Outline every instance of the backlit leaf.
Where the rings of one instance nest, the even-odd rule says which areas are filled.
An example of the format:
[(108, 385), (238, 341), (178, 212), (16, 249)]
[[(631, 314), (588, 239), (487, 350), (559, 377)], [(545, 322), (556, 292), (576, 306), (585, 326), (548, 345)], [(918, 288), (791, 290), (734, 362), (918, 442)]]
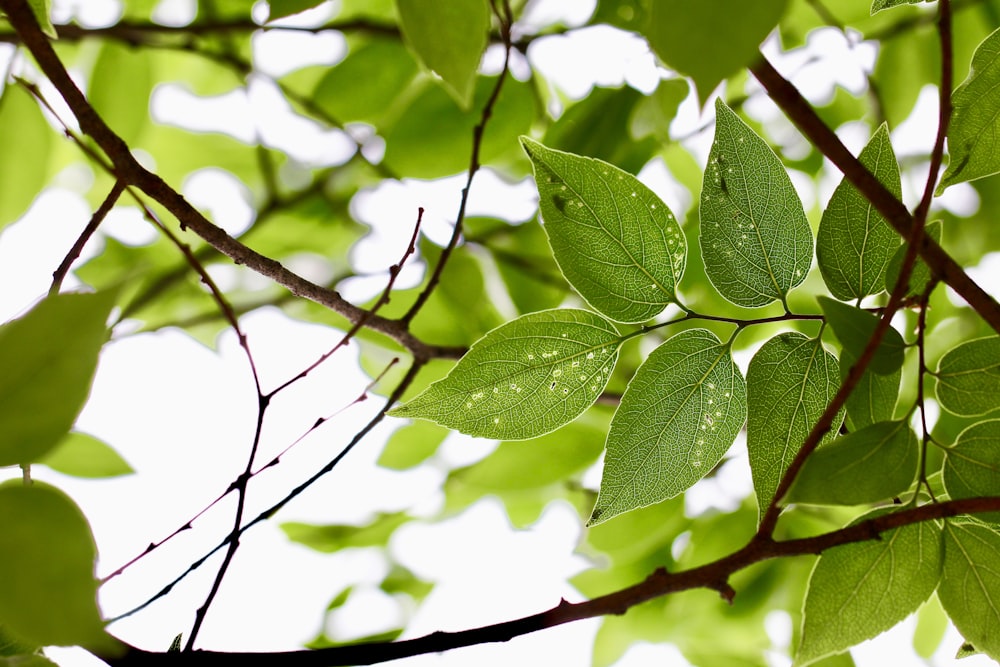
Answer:
[(380, 513), (367, 525), (360, 526), (348, 525), (318, 525), (295, 522), (288, 522), (281, 524), (281, 528), (290, 540), (307, 546), (323, 553), (331, 553), (345, 548), (381, 546), (386, 545), (389, 538), (397, 528), (410, 521), (411, 517), (404, 513)]
[(321, 4), (325, 0), (268, 0), (269, 10), (268, 21), (272, 21), (299, 13), (317, 6)]
[(618, 356), (620, 337), (612, 324), (595, 313), (573, 309), (561, 309), (528, 314), (495, 329), (476, 342), (446, 377), (434, 383), (411, 401), (390, 411), (391, 416), (428, 419), (468, 435), (509, 440), (524, 439), (543, 435), (576, 418), (599, 397), (607, 382)]
[(686, 259), (685, 237), (674, 215), (656, 195), (633, 176), (605, 162), (549, 149), (523, 136), (521, 142), (533, 165), (544, 227), (556, 260), (567, 279), (593, 307), (612, 319), (622, 322), (642, 322), (658, 314), (675, 299), (675, 288), (683, 273)]
[(64, 474), (86, 478), (104, 478), (130, 474), (135, 470), (110, 446), (97, 438), (83, 433), (71, 432), (56, 447), (41, 458), (38, 462)]
[[(841, 343), (854, 359), (858, 358), (867, 346), (878, 323), (879, 318), (875, 315), (860, 309), (820, 295), (818, 301), (827, 319)], [(904, 360), (905, 345), (901, 335), (891, 325), (883, 336), (868, 367), (873, 371), (880, 374), (892, 374), (900, 369)]]
[[(106, 41), (102, 45), (91, 74), (88, 98), (95, 109), (114, 132), (129, 144), (134, 143), (148, 122), (149, 97), (153, 86), (152, 52), (134, 48), (115, 41)], [(130, 99), (128, 103), (122, 102), (125, 95)]]
[(939, 361), (937, 373), (937, 398), (943, 408), (954, 414), (962, 416), (975, 416), (985, 414), (1000, 407), (1000, 337), (995, 336), (965, 342), (948, 351)]
[(880, 422), (838, 438), (814, 451), (806, 461), (788, 495), (788, 502), (805, 503), (851, 505), (877, 502), (898, 496), (910, 488), (916, 475), (919, 458), (918, 440), (906, 421), (892, 422)]
[(51, 21), (50, 15), (51, 5), (51, 0), (28, 0), (28, 3), (43, 33), (53, 39), (57, 39), (58, 35)]
[(800, 200), (783, 165), (768, 145), (719, 99), (716, 104), (717, 115), (715, 140), (710, 151), (701, 197), (701, 230), (700, 243), (708, 277), (719, 292), (731, 302), (744, 307), (760, 307), (777, 300), (785, 301), (786, 293), (805, 279), (811, 264), (813, 252), (813, 237)]
[[(817, 235), (816, 253), (818, 265), (829, 289), (836, 298), (843, 300), (858, 299), (883, 291), (885, 272), (891, 257), (900, 244), (900, 238), (873, 206), (845, 177), (834, 192), (823, 214)], [(897, 198), (901, 197), (901, 186), (899, 169), (889, 138), (887, 127), (884, 123), (877, 130), (866, 147), (860, 152), (859, 159)]]
[(600, 493), (589, 524), (594, 525), (622, 513), (676, 496), (712, 471), (730, 447), (746, 421), (746, 385), (738, 368), (732, 359), (729, 347), (706, 329), (683, 331), (659, 346), (639, 369), (624, 394), (609, 431)]
[(397, 470), (405, 470), (420, 464), (435, 453), (448, 434), (448, 430), (430, 422), (424, 421), (415, 421), (396, 430), (388, 440), (377, 462), (382, 467)]
[[(916, 296), (921, 295), (926, 289), (931, 277), (930, 269), (923, 260), (918, 258), (914, 264), (909, 281), (909, 288), (905, 294)], [(893, 290), (898, 279), (907, 248), (906, 243), (897, 249), (888, 266), (885, 275), (885, 288), (889, 293)], [(940, 243), (942, 230), (942, 221), (935, 221), (927, 224), (925, 234), (936, 241)]]
[[(874, 423), (888, 421), (893, 418), (900, 391), (901, 369), (889, 374), (878, 374), (867, 368), (846, 401), (847, 418), (853, 430), (859, 430)], [(841, 353), (840, 364), (840, 375), (842, 380), (846, 378), (856, 360), (851, 351), (845, 348)]]
[[(970, 426), (961, 432), (953, 445), (945, 450), (946, 454), (943, 469), (943, 475), (945, 486), (950, 497), (954, 499), (996, 495), (1000, 487), (1000, 420), (987, 420)], [(998, 515), (992, 514), (988, 518), (992, 520)]]
[(6, 85), (0, 98), (0, 146), (4, 147), (0, 155), (0, 229), (19, 218), (27, 209), (45, 185), (53, 131), (42, 115), (37, 104), (30, 94), (17, 85)]
[(1000, 28), (988, 36), (976, 49), (968, 78), (956, 89), (952, 96), (953, 109), (948, 134), (949, 165), (938, 187), (938, 192), (955, 183), (970, 181), (1000, 172), (1000, 145), (997, 140), (1000, 133), (1000, 56)]
[(965, 638), (978, 651), (986, 654), (995, 660), (1000, 658), (1000, 574), (995, 565), (1000, 561), (1000, 534), (993, 527), (974, 520), (949, 520), (944, 525), (944, 566), (938, 596), (952, 621)]
[(71, 428), (88, 395), (101, 347), (107, 338), (106, 321), (116, 296), (111, 291), (92, 294), (61, 294), (44, 300), (23, 317), (0, 326), (0, 423), (4, 424), (0, 436), (0, 466), (34, 462), (56, 445)]
[[(761, 511), (769, 505), (780, 480), (808, 434), (836, 392), (839, 385), (837, 359), (823, 348), (821, 341), (795, 332), (788, 332), (777, 336), (766, 342), (751, 360), (747, 371), (748, 404), (747, 444), (750, 464), (758, 505)], [(840, 420), (835, 419), (831, 430), (823, 439), (832, 439), (838, 430)]]
[[(823, 553), (818, 560), (811, 576), (803, 614), (802, 641), (796, 656), (796, 665), (808, 665), (825, 656), (841, 652), (892, 627), (918, 608), (933, 592), (938, 583), (941, 567), (940, 527), (932, 522), (924, 522), (887, 531), (881, 534), (880, 539), (838, 546)], [(886, 510), (876, 510), (857, 521), (884, 514)]]
[(932, 0), (873, 0), (871, 8), (871, 14), (874, 14), (885, 9), (906, 4), (918, 4), (922, 2), (929, 2)]

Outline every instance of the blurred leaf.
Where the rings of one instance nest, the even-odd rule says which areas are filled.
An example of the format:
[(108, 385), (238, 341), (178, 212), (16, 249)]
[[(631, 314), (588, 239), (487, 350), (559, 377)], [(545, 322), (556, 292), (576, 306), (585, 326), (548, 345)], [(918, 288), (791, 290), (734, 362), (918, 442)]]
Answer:
[(128, 144), (133, 144), (149, 121), (148, 111), (150, 94), (152, 90), (154, 73), (152, 67), (151, 51), (128, 46), (114, 41), (108, 41), (103, 43), (90, 77), (90, 84), (87, 97), (96, 111), (112, 130)]
[(936, 595), (932, 595), (928, 600), (917, 612), (917, 620), (913, 638), (913, 648), (919, 656), (927, 660), (938, 650), (949, 626), (948, 617)]
[[(667, 143), (671, 141), (669, 129), (678, 112), (680, 104), (688, 97), (689, 85), (686, 79), (678, 78), (661, 80), (652, 94), (641, 97), (632, 113), (630, 127), (632, 134), (639, 139), (652, 135), (660, 142)], [(617, 164), (627, 171), (638, 172), (643, 165), (628, 167), (609, 159), (607, 161)], [(595, 153), (583, 151), (574, 151), (594, 157), (602, 157)]]
[(676, 496), (711, 472), (729, 449), (746, 420), (746, 384), (731, 356), (729, 347), (704, 328), (681, 332), (658, 347), (638, 370), (624, 394), (609, 430), (600, 493), (588, 525), (595, 525), (622, 513)]
[(449, 433), (448, 430), (431, 422), (421, 420), (398, 428), (388, 440), (376, 464), (389, 469), (398, 470), (404, 470), (415, 467), (433, 455)]
[(854, 432), (837, 438), (814, 451), (806, 461), (787, 497), (788, 502), (799, 503), (854, 505), (887, 500), (904, 493), (912, 484), (916, 476), (919, 459), (919, 448), (916, 436), (905, 421), (876, 423)]
[(408, 514), (401, 512), (397, 513), (380, 513), (368, 524), (363, 526), (345, 525), (318, 525), (295, 522), (288, 522), (281, 524), (281, 528), (289, 539), (323, 553), (330, 553), (349, 548), (385, 546), (395, 530), (412, 519)]
[(882, 111), (890, 129), (895, 129), (909, 117), (926, 82), (939, 77), (940, 69), (940, 50), (937, 44), (937, 31), (933, 25), (914, 25), (910, 30), (881, 40), (873, 77), (878, 89)]
[(40, 26), (42, 32), (53, 40), (58, 39), (58, 35), (51, 21), (50, 15), (51, 7), (51, 0), (28, 0), (28, 4)]
[(46, 185), (53, 131), (42, 115), (33, 97), (20, 86), (11, 84), (4, 86), (0, 104), (0, 143), (4, 148), (0, 155), (0, 230), (23, 215)]
[(0, 421), (4, 426), (0, 439), (0, 467), (36, 461), (55, 446), (71, 428), (89, 393), (100, 350), (108, 336), (106, 322), (116, 295), (112, 290), (95, 294), (62, 294), (44, 299), (23, 317), (0, 326), (0, 394)]
[(14, 655), (10, 657), (0, 657), (0, 667), (57, 667), (57, 665), (42, 655), (34, 654), (27, 654), (25, 655)]
[(936, 393), (939, 403), (946, 410), (960, 416), (976, 416), (986, 414), (1000, 407), (1000, 337), (993, 336), (964, 342), (951, 349), (940, 359), (936, 375), (937, 381)]
[[(747, 440), (749, 459), (759, 509), (762, 513), (772, 500), (780, 480), (810, 431), (835, 394), (839, 385), (836, 357), (824, 350), (821, 339), (812, 339), (793, 331), (773, 337), (763, 345), (750, 362), (747, 373), (748, 409)], [(823, 442), (831, 440), (839, 430), (839, 420), (834, 420), (831, 430), (824, 437)]]
[(64, 474), (84, 478), (105, 478), (130, 474), (135, 471), (113, 448), (95, 437), (80, 432), (70, 432), (56, 447), (41, 458), (38, 462)]
[(427, 68), (439, 74), (448, 90), (465, 110), (469, 109), (472, 101), (475, 79), (482, 55), (486, 47), (490, 22), (489, 9), (485, 0), (450, 0), (446, 2), (423, 2), (419, 0), (397, 0), (401, 29), (406, 40)]
[(797, 194), (786, 171), (769, 146), (744, 123), (719, 99), (716, 104), (717, 117), (715, 139), (710, 152), (701, 195), (701, 231), (700, 244), (708, 276), (715, 287), (727, 300), (744, 307), (764, 306), (776, 300), (784, 302), (788, 292), (804, 280), (812, 262), (813, 246), (812, 232)]
[(992, 527), (977, 521), (947, 520), (944, 529), (944, 566), (938, 596), (951, 620), (969, 643), (978, 651), (986, 654), (995, 660), (1000, 658), (1000, 575), (995, 566), (1000, 558), (1000, 534)]
[(445, 378), (433, 384), (417, 397), (389, 412), (391, 416), (424, 418), (470, 435), (515, 440), (543, 435), (576, 418), (600, 396), (617, 358), (620, 337), (610, 322), (591, 312), (571, 309), (561, 309), (524, 315), (492, 331), (474, 345)]
[[(891, 257), (900, 244), (900, 238), (873, 206), (845, 177), (834, 192), (823, 214), (817, 236), (816, 252), (818, 265), (833, 296), (842, 300), (859, 299), (883, 291), (885, 272)], [(897, 198), (901, 198), (901, 184), (899, 170), (886, 125), (882, 123), (858, 158)]]
[(918, 4), (922, 2), (929, 2), (932, 0), (873, 0), (872, 2), (871, 13), (874, 14), (885, 9), (905, 4)]
[[(827, 319), (844, 348), (848, 350), (852, 358), (857, 359), (867, 346), (878, 324), (879, 317), (866, 311), (820, 295), (818, 301)], [(883, 336), (868, 367), (876, 373), (884, 375), (893, 374), (901, 368), (904, 360), (905, 345), (902, 337), (895, 328), (890, 326)]]
[(675, 299), (675, 288), (684, 272), (686, 243), (677, 220), (669, 209), (656, 195), (633, 176), (601, 161), (549, 149), (523, 136), (521, 142), (533, 165), (545, 230), (556, 260), (567, 279), (592, 306), (610, 318), (620, 322), (642, 322), (656, 315)]
[[(881, 534), (880, 539), (844, 545), (826, 551), (819, 557), (811, 577), (804, 609), (803, 637), (794, 662), (799, 665), (810, 664), (818, 658), (843, 651), (892, 627), (918, 608), (935, 591), (941, 572), (940, 526), (932, 522), (924, 522), (887, 531)], [(858, 522), (886, 513), (884, 509), (859, 517)]]
[(299, 13), (322, 4), (326, 0), (268, 0), (269, 9), (268, 22), (272, 21)]

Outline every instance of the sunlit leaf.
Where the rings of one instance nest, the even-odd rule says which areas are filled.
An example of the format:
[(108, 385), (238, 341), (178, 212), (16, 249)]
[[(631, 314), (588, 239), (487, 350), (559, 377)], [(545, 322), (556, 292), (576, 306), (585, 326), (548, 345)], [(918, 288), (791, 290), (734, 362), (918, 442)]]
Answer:
[(50, 15), (51, 5), (51, 0), (28, 0), (28, 3), (43, 33), (47, 36), (53, 39), (57, 39), (58, 35), (51, 21)]
[(97, 438), (83, 433), (71, 432), (56, 447), (41, 458), (38, 462), (64, 474), (86, 478), (104, 478), (130, 474), (135, 470), (110, 446)]
[(943, 408), (954, 414), (962, 416), (975, 416), (985, 414), (1000, 407), (1000, 337), (993, 336), (964, 342), (950, 350), (940, 359), (937, 372), (937, 398)]
[[(102, 46), (91, 74), (88, 98), (94, 108), (113, 131), (125, 141), (131, 144), (138, 138), (148, 120), (149, 97), (153, 86), (152, 53), (145, 50), (139, 50), (115, 41), (106, 41)], [(127, 104), (123, 99), (126, 94), (128, 98)]]
[(489, 9), (485, 0), (450, 0), (446, 2), (424, 2), (420, 0), (397, 0), (401, 28), (405, 38), (427, 68), (440, 75), (448, 90), (464, 109), (468, 109), (472, 100), (475, 76), (486, 46), (490, 20)]
[(30, 205), (45, 185), (53, 130), (45, 120), (32, 96), (18, 85), (11, 84), (4, 87), (0, 103), (0, 146), (4, 147), (0, 155), (0, 229), (20, 217)]
[[(858, 299), (883, 291), (885, 272), (891, 257), (900, 244), (900, 238), (873, 206), (845, 177), (834, 192), (823, 214), (817, 235), (816, 250), (817, 262), (825, 281), (833, 296), (842, 300)], [(899, 170), (886, 127), (883, 123), (860, 154), (858, 159), (898, 198), (902, 196)]]
[[(933, 592), (938, 583), (941, 567), (940, 527), (931, 521), (885, 531), (879, 539), (839, 546), (822, 553), (811, 576), (803, 614), (802, 641), (796, 656), (796, 665), (809, 664), (824, 656), (843, 651), (892, 627), (918, 608)], [(876, 510), (857, 521), (884, 514), (886, 510)]]
[(729, 448), (746, 420), (746, 386), (740, 371), (732, 359), (729, 347), (706, 329), (683, 331), (659, 346), (639, 369), (624, 394), (609, 431), (600, 493), (589, 524), (594, 525), (622, 513), (676, 496), (713, 470)]
[[(750, 362), (747, 373), (748, 403), (747, 446), (756, 496), (761, 511), (768, 506), (782, 477), (810, 431), (836, 392), (839, 385), (837, 359), (823, 348), (821, 341), (792, 331), (772, 338), (763, 345)], [(836, 418), (830, 432), (824, 437), (824, 441), (831, 439), (838, 430), (840, 421)]]
[[(867, 346), (878, 324), (879, 318), (875, 315), (860, 309), (820, 295), (818, 301), (827, 319), (841, 343), (854, 359), (858, 358)], [(885, 375), (894, 373), (900, 369), (904, 360), (905, 345), (901, 335), (891, 325), (883, 336), (868, 366), (873, 372)]]
[(433, 455), (448, 434), (448, 430), (441, 427), (431, 422), (421, 420), (401, 427), (389, 438), (377, 462), (382, 467), (397, 470), (403, 470), (415, 467)]
[(814, 451), (806, 461), (787, 497), (788, 502), (851, 505), (877, 502), (898, 496), (910, 488), (916, 475), (919, 458), (918, 440), (906, 421), (880, 422), (838, 438)]
[(411, 401), (390, 411), (391, 416), (424, 418), (470, 435), (509, 440), (525, 439), (542, 435), (576, 418), (596, 400), (604, 389), (618, 355), (620, 336), (611, 323), (593, 312), (563, 308), (525, 315), (492, 331), (476, 343), (445, 378), (433, 384)]
[(913, 647), (915, 652), (924, 659), (930, 659), (940, 646), (949, 626), (948, 617), (935, 594), (918, 610), (916, 626), (913, 635)]
[[(950, 497), (954, 499), (996, 495), (1000, 487), (1000, 420), (987, 420), (970, 426), (961, 432), (953, 445), (945, 450), (946, 454), (943, 469), (943, 475), (945, 486)], [(994, 513), (984, 518), (992, 520), (999, 515)]]
[(972, 520), (949, 520), (944, 525), (944, 569), (938, 592), (939, 599), (952, 621), (965, 638), (977, 651), (985, 653), (995, 660), (1000, 658), (1000, 573), (995, 566), (1000, 560), (1000, 534), (991, 526)]
[(0, 467), (35, 461), (55, 446), (71, 428), (88, 395), (99, 352), (107, 337), (106, 322), (115, 298), (113, 291), (94, 294), (63, 294), (45, 299), (23, 317), (0, 326), (0, 425)]
[(885, 9), (906, 4), (918, 4), (924, 2), (929, 2), (932, 0), (873, 0), (871, 7), (871, 14), (874, 14)]
[(812, 261), (813, 249), (812, 232), (797, 194), (785, 169), (768, 145), (719, 99), (716, 104), (716, 135), (709, 156), (701, 197), (701, 230), (700, 243), (707, 273), (712, 283), (725, 298), (738, 305), (748, 307), (764, 306), (776, 300), (784, 301), (787, 293), (805, 279)]
[(269, 10), (268, 21), (272, 21), (299, 13), (322, 4), (325, 0), (268, 0)]
[(686, 259), (686, 241), (679, 224), (671, 211), (656, 195), (633, 176), (605, 162), (549, 149), (523, 136), (521, 142), (533, 165), (544, 227), (557, 262), (567, 279), (593, 307), (612, 319), (622, 322), (642, 322), (658, 314), (675, 299), (675, 288), (683, 273)]
[(331, 553), (345, 548), (360, 547), (383, 546), (387, 544), (389, 538), (397, 528), (411, 520), (410, 516), (405, 513), (384, 513), (376, 516), (371, 522), (364, 526), (344, 525), (317, 525), (298, 522), (288, 522), (281, 524), (281, 528), (289, 539), (324, 553)]
[(952, 96), (953, 109), (948, 134), (949, 165), (938, 187), (938, 193), (951, 184), (973, 180), (1000, 172), (1000, 146), (996, 140), (1000, 130), (1000, 39), (1000, 28), (986, 38), (977, 48), (972, 61), (972, 68), (968, 77), (955, 91)]

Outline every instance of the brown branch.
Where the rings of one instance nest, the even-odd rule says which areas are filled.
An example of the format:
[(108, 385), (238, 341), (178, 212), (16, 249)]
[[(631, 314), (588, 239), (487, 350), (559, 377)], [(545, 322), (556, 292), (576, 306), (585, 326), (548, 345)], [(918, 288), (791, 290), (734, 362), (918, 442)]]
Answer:
[(116, 181), (111, 190), (90, 219), (78, 238), (53, 274), (53, 280), (49, 290), (49, 296), (57, 294), (74, 261), (79, 257), (86, 244), (114, 206), (125, 189), (125, 185), (120, 181)]

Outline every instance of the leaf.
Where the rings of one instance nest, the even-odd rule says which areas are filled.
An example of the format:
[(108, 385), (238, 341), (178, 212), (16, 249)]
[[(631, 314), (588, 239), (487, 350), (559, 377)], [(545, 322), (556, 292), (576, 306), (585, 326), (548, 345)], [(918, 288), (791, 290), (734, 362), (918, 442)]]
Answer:
[[(747, 370), (748, 403), (747, 446), (753, 481), (760, 512), (768, 506), (782, 477), (811, 429), (835, 394), (839, 384), (836, 358), (824, 349), (820, 340), (808, 338), (798, 332), (787, 332), (768, 340), (753, 357)], [(840, 427), (837, 419), (823, 441), (832, 439)]]
[(368, 524), (363, 526), (345, 525), (318, 525), (296, 522), (288, 522), (281, 524), (281, 528), (289, 539), (323, 553), (331, 553), (347, 548), (385, 546), (396, 529), (412, 519), (407, 513), (399, 512), (397, 513), (380, 513)]
[(135, 471), (112, 447), (94, 437), (83, 433), (70, 432), (56, 447), (41, 458), (38, 462), (66, 475), (87, 478), (105, 478), (131, 474)]
[[(943, 467), (943, 478), (949, 497), (954, 499), (993, 496), (1000, 487), (1000, 420), (988, 420), (971, 425), (962, 431), (953, 445), (945, 450), (945, 459)], [(992, 513), (981, 517), (992, 522), (1000, 515)]]
[(1000, 146), (997, 142), (997, 137), (1000, 132), (1000, 55), (1000, 28), (989, 35), (976, 49), (968, 78), (956, 89), (952, 96), (953, 107), (948, 133), (949, 164), (937, 189), (937, 195), (950, 185), (982, 178), (1000, 172)]
[(929, 2), (932, 0), (873, 0), (871, 7), (871, 14), (873, 15), (885, 9), (906, 4), (918, 4), (924, 2)]
[(27, 654), (25, 655), (16, 655), (9, 657), (0, 657), (0, 667), (59, 667), (42, 655), (34, 654)]
[(388, 440), (376, 463), (380, 466), (395, 470), (405, 470), (415, 467), (432, 456), (437, 450), (448, 434), (448, 430), (430, 422), (424, 421), (417, 421), (397, 429)]
[[(905, 526), (882, 533), (879, 539), (839, 546), (824, 552), (818, 560), (811, 576), (803, 613), (802, 641), (795, 659), (797, 665), (805, 665), (825, 656), (841, 652), (892, 627), (918, 608), (934, 591), (939, 579), (941, 568), (940, 527), (932, 521)], [(859, 518), (855, 523), (886, 513), (882, 508)]]
[(528, 314), (498, 327), (476, 342), (446, 377), (434, 383), (411, 401), (390, 411), (390, 416), (424, 418), (469, 435), (509, 440), (519, 440), (543, 435), (575, 419), (597, 399), (605, 386), (617, 359), (621, 339), (611, 323), (594, 313), (572, 308)]
[(74, 502), (56, 488), (37, 482), (27, 487), (18, 480), (0, 485), (0, 571), (18, 575), (5, 577), (4, 585), (0, 587), (0, 614), (6, 629), (21, 640), (40, 645), (79, 645), (92, 648), (113, 648), (117, 642), (104, 633), (96, 597), (98, 583), (94, 576), (96, 547), (87, 521)]
[[(905, 294), (913, 296), (919, 296), (926, 290), (931, 278), (930, 269), (923, 260), (918, 258), (914, 264), (909, 281), (909, 288)], [(885, 275), (885, 290), (891, 293), (899, 277), (907, 247), (905, 243), (897, 249), (888, 266)], [(942, 221), (935, 221), (927, 224), (925, 228), (925, 234), (929, 237), (940, 243), (942, 230)]]
[(978, 521), (968, 520), (963, 521), (949, 520), (944, 525), (944, 568), (938, 592), (939, 599), (952, 621), (964, 637), (978, 651), (986, 654), (995, 660), (1000, 658), (1000, 575), (995, 564), (1000, 561), (1000, 534), (992, 527)]
[[(860, 309), (820, 295), (817, 299), (827, 319), (844, 348), (848, 350), (852, 358), (858, 359), (867, 346), (878, 324), (879, 318), (875, 315)], [(875, 373), (886, 375), (894, 373), (901, 368), (904, 360), (905, 344), (900, 334), (891, 325), (886, 331), (868, 366)]]
[(914, 630), (913, 643), (914, 651), (921, 657), (927, 660), (938, 650), (949, 626), (948, 618), (937, 596), (933, 596), (917, 611), (917, 622)]
[(701, 232), (700, 241), (706, 272), (712, 283), (727, 300), (744, 307), (760, 307), (777, 300), (784, 302), (787, 292), (804, 280), (811, 264), (813, 251), (812, 233), (801, 203), (788, 175), (780, 161), (767, 145), (719, 99), (716, 104), (717, 119), (715, 139), (710, 152), (701, 195)]
[(657, 0), (652, 3), (650, 18), (641, 29), (655, 52), (671, 68), (693, 79), (702, 105), (718, 84), (759, 57), (759, 47), (784, 13), (787, 0), (759, 0), (753, 3), (740, 0), (703, 0), (694, 3), (683, 0)]
[(450, 0), (446, 2), (425, 2), (421, 0), (397, 0), (401, 29), (405, 39), (427, 68), (440, 75), (448, 91), (465, 110), (470, 109), (476, 75), (487, 41), (490, 24), (489, 8), (484, 0)]
[[(833, 296), (842, 300), (858, 299), (883, 291), (887, 265), (900, 244), (900, 238), (873, 206), (845, 177), (834, 192), (822, 216), (817, 236), (816, 252), (818, 265), (825, 281)], [(882, 123), (858, 158), (897, 198), (901, 197), (900, 173), (889, 137), (887, 126)]]
[(964, 416), (976, 416), (985, 414), (1000, 407), (1000, 337), (993, 336), (964, 342), (948, 351), (940, 360), (935, 375), (937, 379), (937, 398), (942, 407), (955, 415)]
[(730, 348), (709, 331), (695, 328), (678, 334), (657, 348), (639, 368), (624, 394), (609, 431), (601, 487), (595, 508), (588, 524), (592, 526), (625, 512), (659, 502), (680, 494), (713, 470), (731, 446), (746, 420), (746, 383), (732, 358)]
[(326, 0), (268, 0), (269, 9), (268, 22), (274, 21), (289, 16), (314, 8), (321, 4)]
[(916, 435), (905, 421), (880, 422), (838, 438), (814, 451), (807, 459), (787, 497), (788, 502), (845, 505), (853, 505), (878, 502), (896, 497), (910, 488), (916, 475), (919, 458), (919, 449)]
[[(869, 367), (863, 374), (848, 398), (845, 405), (848, 419), (854, 431), (878, 422), (889, 421), (893, 418), (900, 390), (901, 369), (886, 375), (874, 373)], [(851, 351), (845, 348), (841, 353), (840, 364), (840, 377), (843, 382), (856, 360)]]
[(101, 347), (107, 338), (106, 322), (115, 298), (114, 291), (93, 294), (60, 294), (42, 301), (23, 317), (0, 326), (0, 366), (4, 371), (0, 376), (0, 421), (4, 426), (0, 436), (0, 466), (34, 462), (55, 446), (71, 428), (88, 395)]
[(132, 47), (113, 41), (106, 41), (102, 45), (91, 73), (88, 97), (93, 107), (114, 132), (128, 144), (133, 144), (149, 121), (148, 112), (150, 95), (153, 85), (153, 73), (150, 52)]
[(589, 304), (607, 316), (619, 322), (642, 322), (658, 314), (675, 299), (675, 288), (683, 273), (686, 259), (686, 241), (680, 226), (670, 209), (650, 190), (633, 176), (607, 163), (550, 149), (523, 136), (520, 142), (533, 164), (544, 227), (557, 262), (565, 277)]
[(6, 85), (0, 98), (0, 144), (4, 147), (0, 157), (0, 230), (23, 215), (46, 184), (50, 151), (52, 144), (52, 129), (43, 117), (34, 99), (18, 85)]
[(28, 3), (43, 33), (47, 36), (54, 40), (58, 39), (58, 35), (51, 21), (50, 15), (51, 7), (51, 0), (28, 0)]

